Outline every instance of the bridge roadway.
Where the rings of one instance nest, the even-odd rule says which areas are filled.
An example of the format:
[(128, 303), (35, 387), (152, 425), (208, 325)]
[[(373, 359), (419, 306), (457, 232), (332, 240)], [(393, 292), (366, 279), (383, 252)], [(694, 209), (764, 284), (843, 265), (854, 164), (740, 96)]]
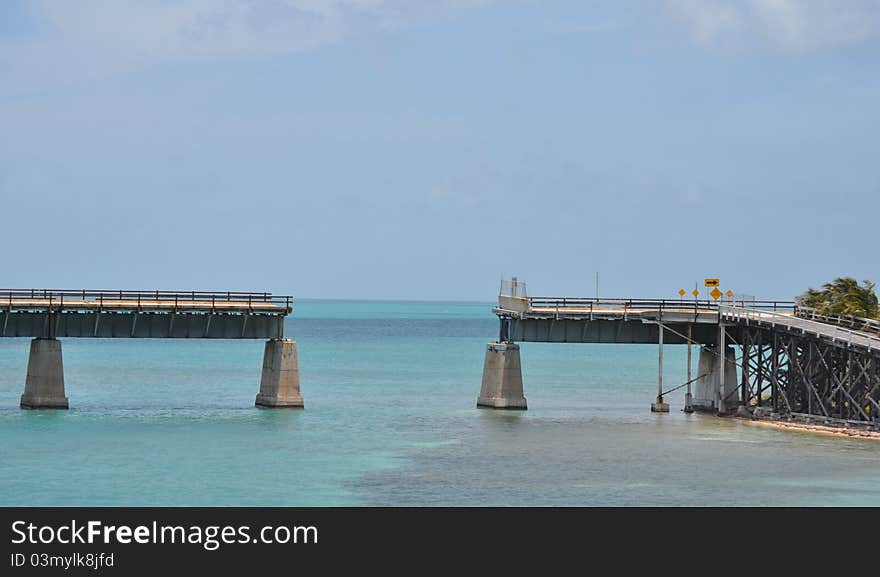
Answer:
[[(686, 344), (688, 326), (693, 333), (692, 340), (705, 344), (715, 343), (718, 335), (719, 305), (711, 301), (662, 300), (656, 299), (600, 299), (557, 297), (512, 297), (501, 295), (498, 306), (492, 310), (501, 319), (500, 340), (516, 342), (567, 342), (600, 343), (653, 344), (659, 342), (659, 322), (669, 329), (665, 334), (666, 344)], [(754, 304), (782, 315), (793, 315), (794, 303), (774, 301), (768, 301)]]
[(808, 335), (832, 344), (852, 349), (859, 349), (876, 354), (880, 354), (880, 334), (849, 328), (845, 326), (812, 320), (810, 316), (805, 316), (798, 310), (786, 314), (740, 306), (722, 305), (718, 309), (722, 322), (740, 325), (746, 327), (752, 325), (778, 327), (793, 333)]
[(210, 292), (22, 290), (0, 290), (0, 306), (2, 310), (0, 336), (47, 338), (67, 337), (134, 338), (283, 338), (284, 316), (292, 313), (292, 297), (276, 296), (270, 293)]
[[(705, 344), (716, 342), (718, 323), (726, 323), (728, 334), (735, 333), (739, 326), (760, 325), (775, 327), (825, 340), (831, 343), (880, 353), (880, 323), (865, 320), (860, 329), (852, 328), (853, 322), (841, 327), (840, 318), (824, 317), (825, 323), (815, 319), (820, 317), (810, 312), (803, 313), (792, 301), (696, 301), (613, 299), (583, 299), (535, 297), (525, 298), (501, 297), (499, 306), (492, 310), (503, 321), (509, 323), (509, 340), (514, 341), (624, 343), (657, 343), (659, 339), (659, 324), (675, 329), (677, 325), (709, 325), (695, 328), (695, 341)], [(674, 329), (665, 339), (665, 344), (687, 344), (687, 337)], [(613, 321), (614, 331), (604, 331), (602, 321)], [(573, 330), (564, 321), (575, 321), (579, 330)], [(593, 321), (592, 327), (583, 321)]]
[[(502, 294), (493, 312), (500, 318), (499, 340), (488, 345), (478, 406), (525, 409), (518, 342), (659, 344), (658, 363), (658, 395), (652, 409), (667, 412), (662, 378), (663, 348), (665, 344), (700, 345), (698, 377), (691, 379), (691, 352), (688, 346), (688, 368), (685, 410), (700, 409), (724, 413), (737, 404), (740, 414), (768, 404), (775, 411), (812, 413), (830, 419), (870, 421), (880, 426), (880, 322), (852, 317), (826, 317), (786, 301), (730, 301), (635, 299), (610, 299), (514, 296)], [(691, 395), (691, 383), (696, 385), (696, 395)]]
[(299, 386), (296, 342), (284, 338), (284, 319), (293, 312), (292, 297), (252, 292), (205, 292), (18, 289), (0, 289), (0, 337), (32, 337), (25, 389), (21, 402), (21, 408), (68, 408), (68, 400), (65, 396), (60, 338), (188, 338), (267, 339), (260, 390), (255, 402), (259, 407), (303, 407)]

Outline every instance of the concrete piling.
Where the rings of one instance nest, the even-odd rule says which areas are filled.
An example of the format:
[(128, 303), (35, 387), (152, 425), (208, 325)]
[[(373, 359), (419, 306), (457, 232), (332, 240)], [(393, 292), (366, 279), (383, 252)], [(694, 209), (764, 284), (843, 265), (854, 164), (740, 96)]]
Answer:
[(277, 338), (268, 340), (265, 345), (263, 365), (260, 389), (255, 401), (256, 406), (271, 408), (301, 408), (305, 405), (300, 390), (298, 364), (297, 343), (290, 339)]
[(731, 347), (726, 347), (726, 357), (723, 395), (719, 395), (719, 389), (721, 385), (721, 359), (715, 348), (701, 347), (698, 364), (698, 373), (700, 377), (695, 382), (693, 405), (694, 409), (704, 411), (714, 411), (718, 409), (717, 401), (719, 397), (726, 398), (728, 407), (731, 403), (735, 405), (738, 400), (738, 389), (736, 376), (735, 349)]
[(488, 344), (484, 364), (481, 389), (476, 406), (499, 409), (512, 409), (527, 410), (527, 403), (523, 393), (523, 387), (519, 346), (511, 342), (493, 342)]
[(685, 395), (684, 413), (694, 413), (692, 387), (692, 324), (689, 323), (687, 330), (687, 364), (686, 375), (687, 389)]
[(61, 342), (53, 338), (36, 338), (31, 341), (29, 358), (24, 392), (20, 400), (20, 407), (24, 409), (68, 409), (68, 399), (65, 395)]
[(692, 393), (689, 392), (685, 394), (685, 402), (683, 411), (686, 413), (694, 413), (693, 397)]
[(658, 323), (659, 333), (658, 372), (658, 393), (655, 402), (651, 404), (651, 412), (668, 413), (670, 409), (668, 403), (664, 402), (663, 395), (663, 361), (664, 339), (664, 327), (662, 323)]

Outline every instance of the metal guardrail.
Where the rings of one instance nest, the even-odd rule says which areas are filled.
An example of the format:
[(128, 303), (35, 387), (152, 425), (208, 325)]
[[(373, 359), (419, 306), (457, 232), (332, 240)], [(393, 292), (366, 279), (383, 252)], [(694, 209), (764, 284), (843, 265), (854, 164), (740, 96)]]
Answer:
[(797, 307), (794, 301), (753, 300), (743, 301), (725, 301), (682, 299), (638, 299), (616, 298), (546, 297), (528, 297), (529, 308), (569, 309), (575, 309), (591, 311), (595, 309), (605, 310), (610, 309), (651, 309), (700, 310), (717, 310), (723, 306), (729, 306), (731, 302), (739, 303), (745, 307), (747, 302), (748, 308), (781, 312), (794, 312)]
[(797, 308), (796, 315), (800, 318), (815, 320), (824, 323), (834, 325), (880, 336), (880, 321), (859, 317), (852, 315), (824, 315), (812, 308), (800, 306)]
[(245, 304), (252, 305), (269, 304), (284, 308), (288, 313), (292, 311), (293, 296), (285, 295), (281, 296), (266, 292), (240, 292), (228, 291), (224, 292), (202, 291), (162, 291), (62, 289), (0, 289), (0, 306), (12, 307), (20, 300), (42, 301), (47, 300), (49, 308), (63, 308), (66, 304), (72, 306), (85, 302), (111, 305), (122, 301), (133, 302), (140, 308), (141, 303), (159, 303), (175, 306), (185, 306), (189, 303), (211, 303), (212, 307), (225, 304)]

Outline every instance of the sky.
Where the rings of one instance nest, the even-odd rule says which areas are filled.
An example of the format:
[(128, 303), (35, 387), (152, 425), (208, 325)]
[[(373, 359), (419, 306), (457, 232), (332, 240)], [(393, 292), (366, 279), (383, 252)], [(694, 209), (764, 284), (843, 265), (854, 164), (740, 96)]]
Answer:
[(259, 290), (300, 297), (492, 301), (502, 276), (518, 276), (534, 295), (594, 296), (597, 271), (601, 297), (671, 298), (706, 277), (719, 277), (722, 289), (769, 299), (787, 299), (841, 275), (879, 281), (878, 226), (880, 194), (880, 0), (689, 0), (613, 2), (534, 0), (81, 0), (76, 2), (4, 0), (0, 6), (0, 229), (4, 248), (1, 286), (12, 287), (172, 290)]

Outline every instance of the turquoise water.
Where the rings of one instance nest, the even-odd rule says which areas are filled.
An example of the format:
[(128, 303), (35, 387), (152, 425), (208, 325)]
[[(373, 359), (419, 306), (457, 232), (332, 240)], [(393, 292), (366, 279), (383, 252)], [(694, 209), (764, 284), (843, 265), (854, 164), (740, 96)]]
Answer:
[[(298, 341), (305, 410), (262, 410), (252, 407), (259, 382), (263, 342), (253, 341), (65, 339), (62, 344), (70, 411), (23, 411), (18, 408), (27, 362), (27, 339), (0, 339), (0, 505), (632, 505), (880, 505), (880, 442), (766, 428), (737, 420), (681, 413), (682, 390), (671, 395), (672, 413), (659, 416), (648, 411), (656, 389), (656, 346), (522, 344), (523, 377), (530, 410), (516, 413), (475, 409), (485, 346), (498, 332), (490, 303), (450, 303), (300, 301), (286, 331)], [(685, 348), (666, 347), (666, 383), (681, 383), (685, 372)]]

